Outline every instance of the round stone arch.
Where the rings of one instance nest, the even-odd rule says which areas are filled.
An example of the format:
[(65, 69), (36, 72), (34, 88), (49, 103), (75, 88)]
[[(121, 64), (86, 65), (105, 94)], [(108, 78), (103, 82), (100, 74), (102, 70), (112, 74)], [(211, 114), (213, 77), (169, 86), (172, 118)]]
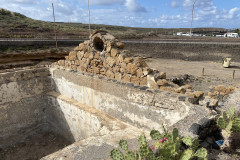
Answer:
[(103, 39), (97, 36), (95, 37), (94, 38), (92, 42), (93, 44), (93, 48), (97, 51), (102, 52), (104, 49), (104, 43)]

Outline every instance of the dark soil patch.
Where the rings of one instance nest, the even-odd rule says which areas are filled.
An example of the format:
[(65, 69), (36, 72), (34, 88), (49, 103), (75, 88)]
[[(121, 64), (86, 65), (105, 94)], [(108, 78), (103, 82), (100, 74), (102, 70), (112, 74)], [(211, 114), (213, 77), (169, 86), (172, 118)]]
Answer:
[(3, 149), (0, 149), (0, 159), (3, 160), (37, 160), (43, 157), (59, 150), (70, 144), (71, 144), (68, 140), (61, 136), (52, 132), (45, 132), (43, 133), (38, 133), (33, 135), (29, 137), (24, 141)]

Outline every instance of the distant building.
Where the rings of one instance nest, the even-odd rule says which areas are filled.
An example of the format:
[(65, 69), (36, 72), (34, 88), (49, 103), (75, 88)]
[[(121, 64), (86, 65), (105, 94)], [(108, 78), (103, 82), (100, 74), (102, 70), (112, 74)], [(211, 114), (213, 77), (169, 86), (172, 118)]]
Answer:
[(224, 37), (226, 35), (216, 35), (216, 37)]
[(182, 36), (183, 32), (177, 32), (177, 36)]
[(223, 35), (225, 36), (223, 37), (235, 38), (239, 38), (239, 37), (238, 33), (227, 33)]

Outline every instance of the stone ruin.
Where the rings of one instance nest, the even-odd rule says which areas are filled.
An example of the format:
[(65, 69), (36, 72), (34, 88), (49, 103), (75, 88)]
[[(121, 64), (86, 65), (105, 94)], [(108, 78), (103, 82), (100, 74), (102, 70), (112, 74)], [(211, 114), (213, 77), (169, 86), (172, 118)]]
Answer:
[[(124, 50), (124, 43), (121, 42), (113, 36), (108, 33), (104, 31), (94, 31), (89, 40), (79, 44), (74, 50), (70, 52), (68, 56), (65, 57), (65, 60), (60, 60), (52, 65), (58, 65), (70, 69), (77, 71), (92, 73), (119, 81), (122, 81), (126, 83), (132, 83), (135, 85), (146, 86), (153, 89), (159, 89), (176, 92), (177, 93), (185, 93), (184, 88), (181, 88), (176, 84), (166, 80), (166, 72), (161, 72), (155, 69), (149, 68), (143, 58), (139, 57), (133, 57), (129, 50)], [(186, 86), (188, 90), (191, 87)]]
[[(144, 131), (148, 136), (150, 130), (155, 129), (162, 131), (162, 123), (169, 130), (175, 127), (178, 128), (181, 135), (188, 135), (192, 137), (203, 135), (203, 143), (209, 145), (205, 140), (209, 133), (205, 132), (211, 127), (213, 118), (217, 115), (213, 110), (206, 109), (205, 105), (208, 101), (207, 99), (200, 101), (199, 105), (195, 105), (196, 100), (200, 100), (203, 96), (202, 92), (192, 90), (191, 86), (183, 85), (181, 86), (166, 78), (166, 73), (153, 69), (149, 68), (141, 57), (133, 57), (130, 52), (124, 49), (124, 44), (106, 32), (102, 31), (96, 31), (91, 35), (90, 40), (83, 42), (66, 56), (65, 60), (60, 60), (56, 62), (51, 66), (15, 68), (0, 71), (0, 149), (20, 142), (20, 147), (27, 136), (31, 136), (36, 132), (40, 130), (49, 131), (56, 133), (68, 140), (67, 147), (63, 146), (56, 151), (45, 154), (42, 160), (57, 159), (93, 159), (97, 157), (100, 159), (108, 159), (110, 150), (117, 146), (120, 139), (134, 140)], [(233, 89), (223, 88), (215, 88), (210, 95), (214, 97), (217, 94), (228, 94)], [(236, 97), (239, 97), (239, 91), (230, 97), (229, 104), (235, 103)], [(217, 132), (213, 128), (212, 133)]]
[[(85, 41), (78, 46), (65, 57), (65, 60), (60, 60), (52, 65), (57, 65), (76, 71), (92, 73), (100, 76), (104, 76), (108, 78), (113, 79), (127, 83), (131, 83), (138, 86), (146, 86), (151, 89), (160, 89), (166, 91), (182, 94), (185, 94), (188, 98), (189, 102), (195, 104), (199, 104), (199, 100), (203, 98), (205, 92), (199, 91), (193, 91), (192, 86), (188, 85), (184, 85), (181, 81), (188, 79), (188, 75), (184, 75), (178, 79), (166, 80), (166, 72), (161, 72), (148, 66), (142, 57), (135, 57), (131, 54), (129, 50), (124, 50), (124, 43), (114, 37), (105, 31), (99, 31), (94, 31), (92, 35), (89, 38), (91, 39)], [(209, 100), (211, 106), (216, 107), (218, 102), (217, 100)], [(232, 87), (224, 89), (227, 90), (225, 95), (229, 95), (228, 94), (235, 89)], [(217, 93), (213, 93), (209, 93), (209, 97), (216, 99)], [(215, 97), (211, 96), (215, 94)]]

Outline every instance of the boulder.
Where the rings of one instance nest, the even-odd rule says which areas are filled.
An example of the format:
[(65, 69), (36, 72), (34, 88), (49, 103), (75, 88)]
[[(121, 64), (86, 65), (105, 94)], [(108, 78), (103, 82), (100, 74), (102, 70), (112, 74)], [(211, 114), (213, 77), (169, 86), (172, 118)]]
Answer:
[(204, 92), (200, 91), (196, 91), (194, 92), (193, 93), (195, 98), (202, 98), (204, 96)]

